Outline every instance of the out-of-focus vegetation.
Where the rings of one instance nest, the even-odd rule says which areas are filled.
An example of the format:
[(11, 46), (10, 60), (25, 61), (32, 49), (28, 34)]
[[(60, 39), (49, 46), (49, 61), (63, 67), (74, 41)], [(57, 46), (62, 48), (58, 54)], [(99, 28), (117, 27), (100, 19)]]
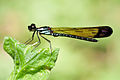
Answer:
[[(9, 77), (10, 73), (13, 69), (13, 65), (12, 60), (5, 52), (3, 49), (2, 44), (3, 46), (3, 40), (4, 36), (11, 36), (23, 43), (29, 38), (33, 35), (27, 30), (27, 26), (31, 24), (31, 23), (35, 23), (38, 27), (46, 25), (48, 25), (52, 27), (80, 27), (106, 25), (111, 26), (113, 29), (113, 35), (107, 38), (99, 39), (99, 43), (95, 43), (74, 39), (61, 37), (61, 38), (57, 37), (57, 38), (49, 36), (44, 36), (53, 42), (52, 43), (52, 47), (55, 48), (60, 48), (60, 52), (58, 58), (55, 68), (52, 71), (49, 80), (120, 80), (120, 49), (120, 36), (119, 38), (120, 30), (120, 21), (120, 0), (18, 0), (0, 0), (0, 46), (1, 44), (0, 51), (0, 80), (5, 80)], [(42, 44), (38, 47), (44, 48), (48, 48), (50, 46), (49, 45), (45, 40), (41, 39)], [(33, 43), (38, 40), (36, 38), (33, 42)]]

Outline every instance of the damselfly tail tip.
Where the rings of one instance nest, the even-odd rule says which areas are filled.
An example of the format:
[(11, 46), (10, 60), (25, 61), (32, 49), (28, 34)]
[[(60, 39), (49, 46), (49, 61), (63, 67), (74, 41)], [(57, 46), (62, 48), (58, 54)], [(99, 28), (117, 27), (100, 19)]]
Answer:
[(94, 39), (93, 42), (98, 42), (98, 40)]

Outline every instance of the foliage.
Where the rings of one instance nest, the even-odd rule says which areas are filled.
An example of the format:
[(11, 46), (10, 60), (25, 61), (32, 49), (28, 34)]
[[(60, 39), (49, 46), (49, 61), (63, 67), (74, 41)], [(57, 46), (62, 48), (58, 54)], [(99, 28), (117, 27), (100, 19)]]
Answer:
[(51, 69), (55, 66), (55, 62), (56, 62), (59, 50), (60, 49), (55, 49), (51, 54), (49, 50), (50, 49), (44, 49), (38, 50), (40, 49), (35, 49), (35, 50), (31, 52), (31, 51), (33, 48), (33, 46), (31, 45), (26, 45), (25, 47), (25, 44), (21, 44), (17, 41), (10, 37), (5, 37), (4, 39), (4, 43), (3, 47), (6, 52), (11, 56), (13, 60), (15, 65), (14, 64), (14, 69), (11, 74), (9, 78), (9, 80), (44, 80), (48, 79)]

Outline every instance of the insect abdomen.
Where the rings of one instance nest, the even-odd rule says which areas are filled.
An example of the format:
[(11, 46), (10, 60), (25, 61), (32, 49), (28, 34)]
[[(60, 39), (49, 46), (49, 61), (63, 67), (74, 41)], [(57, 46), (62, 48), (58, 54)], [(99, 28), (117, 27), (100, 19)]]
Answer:
[(97, 40), (92, 38), (81, 37), (79, 36), (66, 34), (55, 33), (51, 34), (55, 37), (61, 36), (66, 37), (74, 38), (84, 40), (93, 42), (97, 42)]

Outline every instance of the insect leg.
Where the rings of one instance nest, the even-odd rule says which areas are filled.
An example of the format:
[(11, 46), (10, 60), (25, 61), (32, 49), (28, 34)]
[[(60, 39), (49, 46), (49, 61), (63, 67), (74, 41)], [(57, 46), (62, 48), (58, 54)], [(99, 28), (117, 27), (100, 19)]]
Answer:
[(36, 31), (35, 30), (32, 36), (32, 40), (31, 38), (27, 40), (24, 44), (26, 44), (26, 45), (30, 43), (34, 38), (34, 35)]
[(37, 47), (40, 45), (40, 39), (38, 34), (38, 30), (37, 33), (36, 32), (38, 39), (38, 43), (37, 41), (38, 44), (34, 47), (32, 51)]
[(41, 37), (45, 39), (45, 40), (49, 42), (50, 46), (50, 50), (52, 54), (52, 50), (51, 41), (46, 38), (40, 34)]

